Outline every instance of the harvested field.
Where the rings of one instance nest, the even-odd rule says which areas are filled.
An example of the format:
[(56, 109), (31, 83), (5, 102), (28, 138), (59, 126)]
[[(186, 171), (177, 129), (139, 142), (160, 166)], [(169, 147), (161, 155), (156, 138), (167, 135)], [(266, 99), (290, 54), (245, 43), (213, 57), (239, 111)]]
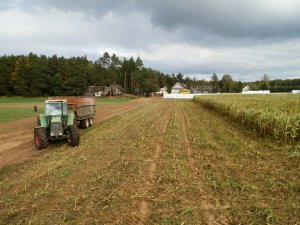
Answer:
[(300, 218), (300, 163), (299, 150), (297, 146), (284, 145), (278, 146), (267, 143), (262, 138), (253, 138), (253, 132), (242, 129), (234, 123), (192, 101), (162, 100), (158, 99), (104, 121), (99, 121), (93, 128), (82, 133), (82, 141), (79, 147), (72, 148), (67, 145), (56, 146), (49, 154), (42, 155), (31, 161), (17, 165), (4, 167), (0, 172), (0, 224), (179, 224), (300, 224)]
[[(35, 145), (33, 141), (33, 130), (36, 124), (37, 113), (32, 113), (33, 116), (23, 119), (16, 120), (12, 122), (6, 122), (0, 123), (0, 168), (5, 165), (22, 162), (39, 156), (43, 154), (47, 154), (65, 144), (65, 141), (52, 143), (49, 145), (47, 149), (41, 151), (37, 151)], [(115, 104), (116, 100), (112, 101), (111, 100), (112, 104), (106, 101), (106, 104), (98, 106), (94, 122), (99, 122), (128, 111), (148, 103), (152, 99), (137, 99), (118, 104)], [(14, 111), (14, 107), (19, 108), (21, 107), (27, 109), (30, 105), (30, 110), (32, 110), (32, 102), (28, 103), (10, 103), (5, 103), (5, 107), (9, 107), (10, 111)], [(42, 109), (44, 103), (38, 103), (39, 108)], [(82, 130), (80, 131), (83, 133), (86, 131)], [(3, 103), (1, 106), (3, 107)]]

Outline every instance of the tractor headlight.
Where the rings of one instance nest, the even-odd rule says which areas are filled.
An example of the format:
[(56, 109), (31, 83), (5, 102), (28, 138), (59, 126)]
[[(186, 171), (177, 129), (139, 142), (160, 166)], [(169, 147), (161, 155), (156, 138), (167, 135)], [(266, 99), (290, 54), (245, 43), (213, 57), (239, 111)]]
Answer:
[(62, 132), (51, 132), (51, 136), (61, 136), (62, 134)]

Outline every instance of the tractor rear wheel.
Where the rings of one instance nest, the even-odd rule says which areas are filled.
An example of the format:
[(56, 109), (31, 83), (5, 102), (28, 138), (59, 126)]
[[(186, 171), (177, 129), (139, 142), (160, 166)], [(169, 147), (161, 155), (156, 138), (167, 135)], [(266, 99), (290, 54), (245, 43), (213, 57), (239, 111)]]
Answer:
[(73, 146), (78, 146), (80, 142), (80, 137), (79, 132), (77, 128), (78, 127), (72, 126), (68, 126), (67, 130), (68, 130), (69, 135), (68, 142), (69, 145), (75, 147)]
[(87, 129), (89, 126), (89, 120), (88, 119), (85, 119), (81, 120), (81, 126), (83, 129)]
[(34, 131), (34, 138), (35, 144), (38, 150), (40, 150), (46, 148), (47, 148), (48, 143), (47, 138), (47, 133), (45, 128), (43, 127), (38, 127), (40, 128), (35, 128)]
[(93, 118), (89, 118), (88, 120), (89, 122), (89, 126), (92, 127), (93, 123)]

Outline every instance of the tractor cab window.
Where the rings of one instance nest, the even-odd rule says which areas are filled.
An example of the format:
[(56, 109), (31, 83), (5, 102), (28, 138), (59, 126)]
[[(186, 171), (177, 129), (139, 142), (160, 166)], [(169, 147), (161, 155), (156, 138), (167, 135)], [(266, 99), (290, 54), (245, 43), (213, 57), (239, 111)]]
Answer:
[(68, 115), (68, 111), (67, 104), (63, 103), (48, 103), (46, 104), (45, 115), (48, 116), (59, 116), (64, 115), (64, 116)]

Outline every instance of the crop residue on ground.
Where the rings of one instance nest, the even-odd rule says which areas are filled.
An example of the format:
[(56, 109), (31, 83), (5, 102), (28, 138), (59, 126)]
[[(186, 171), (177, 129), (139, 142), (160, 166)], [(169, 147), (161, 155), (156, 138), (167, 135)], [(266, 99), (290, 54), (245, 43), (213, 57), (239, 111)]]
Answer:
[(83, 133), (80, 146), (75, 148), (64, 145), (51, 153), (40, 157), (32, 161), (15, 166), (4, 167), (0, 172), (0, 224), (94, 224), (271, 224), (296, 224), (300, 222), (299, 171), (300, 159), (297, 155), (297, 146), (284, 145), (278, 146), (267, 143), (261, 138), (253, 138), (253, 132), (245, 130), (214, 112), (206, 109), (197, 103), (190, 101), (156, 100), (94, 125), (93, 129)]

